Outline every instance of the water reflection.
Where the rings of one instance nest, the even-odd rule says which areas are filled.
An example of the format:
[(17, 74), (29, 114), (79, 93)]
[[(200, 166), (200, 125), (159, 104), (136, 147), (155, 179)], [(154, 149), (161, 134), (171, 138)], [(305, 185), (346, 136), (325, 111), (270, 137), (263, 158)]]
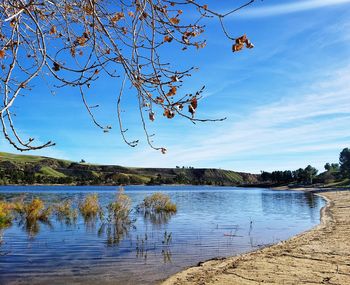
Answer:
[(3, 242), (4, 242), (3, 239), (4, 230), (1, 228), (0, 229), (0, 248)]
[(41, 221), (34, 219), (27, 219), (22, 216), (23, 217), (18, 218), (17, 221), (17, 226), (25, 231), (30, 239), (34, 239), (36, 235), (37, 236), (41, 229), (42, 224), (43, 225), (47, 226), (47, 228), (51, 230), (53, 229), (53, 227), (52, 223), (48, 220), (39, 220)]
[(310, 215), (312, 219), (316, 219), (315, 214), (318, 215), (317, 211), (312, 210), (315, 208), (320, 208), (320, 199), (313, 194), (308, 192), (303, 192), (299, 193), (288, 191), (283, 192), (262, 192), (261, 199), (261, 206), (265, 214), (272, 214), (290, 216), (294, 214), (298, 210), (302, 212), (307, 211), (308, 215)]
[(97, 229), (98, 222), (98, 217), (95, 215), (84, 215), (81, 217), (83, 217), (85, 229), (87, 233), (95, 233)]
[(123, 240), (127, 237), (131, 237), (130, 236), (129, 234), (132, 229), (136, 229), (137, 228), (133, 225), (128, 223), (126, 224), (119, 221), (120, 222), (110, 223), (102, 223), (99, 228), (98, 233), (99, 238), (104, 236), (102, 235), (106, 235), (106, 244), (109, 246), (118, 246), (122, 240)]
[[(28, 194), (22, 199), (28, 203), (37, 196), (53, 208), (49, 224), (39, 220), (29, 226), (24, 219), (18, 219), (5, 231), (0, 249), (0, 284), (16, 283), (31, 284), (57, 284), (57, 280), (66, 284), (100, 284), (102, 279), (105, 283), (118, 284), (154, 284), (169, 275), (183, 268), (214, 257), (233, 255), (254, 249), (280, 239), (284, 239), (310, 228), (319, 222), (319, 210), (323, 203), (319, 197), (308, 194), (287, 191), (279, 192), (257, 189), (248, 189), (205, 187), (128, 187), (125, 192), (131, 199), (130, 209), (125, 216), (110, 205), (118, 200), (116, 189), (107, 187), (57, 187), (53, 188), (27, 187), (2, 187), (0, 197), (10, 201), (21, 196), (24, 190)], [(134, 210), (150, 193), (164, 190), (178, 206), (178, 212), (174, 215), (163, 213), (138, 213)], [(85, 216), (78, 212), (80, 202), (87, 196), (97, 192), (101, 211), (93, 216)]]
[(170, 249), (168, 248), (164, 249), (162, 251), (163, 260), (164, 264), (171, 263), (172, 263), (172, 254)]
[(171, 218), (174, 214), (175, 213), (158, 212), (160, 213), (154, 212), (145, 212), (140, 214), (144, 216), (143, 217), (145, 222), (146, 223), (150, 222), (152, 225), (157, 227), (160, 228), (165, 225), (168, 224)]

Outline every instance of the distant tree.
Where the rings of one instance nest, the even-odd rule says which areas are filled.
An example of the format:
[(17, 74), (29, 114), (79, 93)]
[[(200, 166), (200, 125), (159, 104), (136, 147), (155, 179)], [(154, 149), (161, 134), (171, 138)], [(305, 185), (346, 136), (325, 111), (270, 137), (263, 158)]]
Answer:
[(299, 183), (304, 181), (305, 178), (304, 169), (300, 168), (292, 172), (293, 173), (293, 177), (295, 181), (299, 182)]
[(326, 163), (324, 167), (326, 171), (330, 171), (331, 170), (331, 166), (330, 163)]
[(288, 170), (285, 170), (283, 173), (283, 180), (285, 183), (289, 183), (293, 181), (293, 178), (292, 171)]
[(348, 148), (344, 148), (341, 152), (339, 158), (340, 169), (341, 175), (345, 178), (350, 178), (350, 149)]
[(334, 172), (339, 171), (339, 165), (338, 163), (334, 163), (330, 164), (331, 163), (326, 163), (324, 167), (326, 171), (330, 171)]
[(262, 181), (271, 181), (272, 176), (271, 173), (265, 171), (261, 171), (261, 177)]
[(305, 169), (304, 171), (305, 177), (306, 178), (304, 182), (311, 184), (313, 183), (313, 180), (316, 176), (318, 172), (318, 170), (310, 165), (308, 165)]
[(294, 181), (294, 179), (293, 172), (289, 170), (284, 170), (286, 171), (274, 171), (271, 173), (265, 171), (261, 171), (261, 180), (267, 182), (272, 182), (282, 184), (290, 183)]
[(339, 171), (340, 169), (339, 164), (337, 163), (332, 163), (331, 166), (331, 170), (334, 171)]
[(79, 163), (84, 163), (87, 162), (83, 159), (81, 159)]

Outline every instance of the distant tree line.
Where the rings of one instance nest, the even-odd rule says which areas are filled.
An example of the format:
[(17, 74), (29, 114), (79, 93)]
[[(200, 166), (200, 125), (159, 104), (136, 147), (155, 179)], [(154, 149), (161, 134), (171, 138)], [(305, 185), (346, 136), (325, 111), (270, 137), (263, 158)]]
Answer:
[(350, 178), (350, 149), (348, 148), (344, 148), (340, 154), (339, 161), (339, 169), (341, 174), (343, 178)]
[(287, 184), (295, 182), (296, 183), (308, 184), (312, 184), (314, 179), (316, 176), (318, 172), (318, 170), (310, 165), (309, 165), (305, 168), (300, 168), (296, 170), (292, 171), (291, 170), (279, 171), (268, 172), (264, 171), (261, 172), (261, 180), (265, 182), (270, 182), (278, 184)]
[(273, 171), (271, 172), (261, 171), (261, 181), (273, 184), (290, 184), (295, 183), (308, 185), (315, 183), (325, 183), (341, 179), (350, 179), (350, 148), (344, 148), (341, 152), (339, 156), (339, 163), (326, 163), (324, 166), (325, 172), (318, 174), (318, 170), (310, 165), (305, 168), (300, 168), (296, 170)]

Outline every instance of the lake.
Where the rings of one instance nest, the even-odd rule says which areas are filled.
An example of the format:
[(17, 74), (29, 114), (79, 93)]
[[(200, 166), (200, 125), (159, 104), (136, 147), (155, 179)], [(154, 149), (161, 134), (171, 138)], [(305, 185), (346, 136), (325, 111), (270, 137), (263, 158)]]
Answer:
[[(0, 284), (155, 284), (168, 276), (185, 268), (211, 258), (231, 256), (250, 251), (288, 238), (311, 228), (320, 222), (320, 210), (326, 202), (321, 198), (309, 193), (250, 188), (195, 186), (127, 186), (124, 191), (131, 198), (134, 207), (142, 201), (146, 195), (157, 191), (166, 192), (177, 205), (177, 214), (168, 216), (147, 217), (133, 210), (132, 215), (134, 222), (132, 227), (116, 233), (113, 229), (106, 227), (99, 219), (86, 221), (80, 214), (75, 222), (68, 223), (52, 216), (50, 223), (39, 223), (34, 231), (26, 228), (20, 221), (16, 221), (3, 232), (3, 241), (0, 247)], [(10, 200), (25, 194), (25, 199), (39, 197), (48, 203), (71, 199), (75, 205), (88, 194), (98, 193), (101, 205), (105, 206), (115, 198), (118, 187), (96, 186), (34, 186), (30, 187), (12, 186), (1, 186), (0, 191), (0, 199)]]

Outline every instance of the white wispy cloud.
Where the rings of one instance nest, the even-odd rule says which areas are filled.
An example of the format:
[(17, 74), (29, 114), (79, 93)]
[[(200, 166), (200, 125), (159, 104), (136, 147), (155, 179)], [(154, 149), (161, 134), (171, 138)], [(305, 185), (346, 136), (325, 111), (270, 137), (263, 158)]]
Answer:
[[(295, 88), (293, 95), (272, 104), (262, 105), (256, 108), (239, 121), (211, 133), (204, 133), (200, 136), (190, 136), (173, 145), (169, 146), (170, 152), (165, 156), (159, 156), (146, 150), (142, 153), (132, 158), (128, 157), (128, 161), (148, 166), (201, 165), (207, 166), (218, 165), (230, 168), (237, 167), (237, 161), (243, 161), (250, 160), (253, 156), (257, 161), (260, 157), (264, 157), (265, 169), (269, 167), (268, 157), (275, 157), (330, 150), (338, 151), (345, 146), (346, 142), (350, 142), (350, 76), (348, 72), (350, 65), (330, 73), (326, 72), (315, 81), (308, 91), (303, 91), (303, 87)], [(250, 170), (259, 171), (255, 167), (260, 164), (255, 161)], [(323, 80), (327, 76), (327, 83)]]
[[(133, 166), (169, 167), (188, 165), (199, 167), (216, 167), (257, 172), (261, 169), (267, 170), (302, 167), (309, 163), (320, 168), (326, 161), (335, 162), (340, 149), (350, 145), (350, 72), (350, 63), (347, 57), (337, 57), (337, 49), (330, 56), (343, 59), (337, 60), (330, 64), (318, 65), (311, 63), (314, 67), (304, 67), (310, 62), (309, 58), (316, 54), (320, 57), (327, 55), (325, 45), (333, 45), (340, 42), (348, 47), (348, 31), (349, 23), (346, 17), (327, 25), (315, 18), (299, 26), (296, 22), (291, 31), (283, 33), (279, 38), (278, 47), (267, 53), (270, 46), (266, 46), (259, 58), (271, 58), (277, 55), (290, 65), (260, 65), (256, 68), (267, 73), (280, 72), (292, 82), (302, 83), (302, 85), (285, 86), (276, 82), (284, 93), (273, 103), (264, 103), (254, 107), (242, 117), (235, 116), (234, 120), (218, 124), (216, 128), (201, 128), (192, 132), (187, 130), (182, 136), (177, 130), (167, 132), (169, 138), (165, 146), (170, 150), (166, 156), (152, 150), (147, 146), (131, 151), (124, 155), (115, 157), (96, 151), (96, 155), (103, 157), (103, 163), (114, 163)], [(296, 7), (306, 9), (321, 7), (349, 2), (333, 0), (334, 1), (297, 1), (292, 4), (277, 5), (281, 11), (296, 11)], [(225, 93), (229, 101), (232, 93), (227, 91), (228, 87), (237, 85), (244, 76), (215, 84), (213, 90), (207, 96)], [(308, 42), (303, 46), (296, 46), (295, 39), (308, 30)], [(245, 88), (252, 91), (251, 97), (259, 100), (259, 89)], [(226, 68), (228, 73), (232, 71), (232, 62), (227, 66), (220, 64), (213, 69)], [(224, 109), (225, 116), (230, 114), (230, 109)], [(162, 141), (157, 134), (157, 142)]]
[(289, 3), (274, 5), (265, 6), (265, 1), (262, 5), (264, 6), (257, 8), (250, 8), (243, 10), (240, 16), (246, 18), (268, 17), (293, 13), (322, 8), (338, 5), (350, 3), (350, 0), (309, 0), (307, 1), (296, 1)]

